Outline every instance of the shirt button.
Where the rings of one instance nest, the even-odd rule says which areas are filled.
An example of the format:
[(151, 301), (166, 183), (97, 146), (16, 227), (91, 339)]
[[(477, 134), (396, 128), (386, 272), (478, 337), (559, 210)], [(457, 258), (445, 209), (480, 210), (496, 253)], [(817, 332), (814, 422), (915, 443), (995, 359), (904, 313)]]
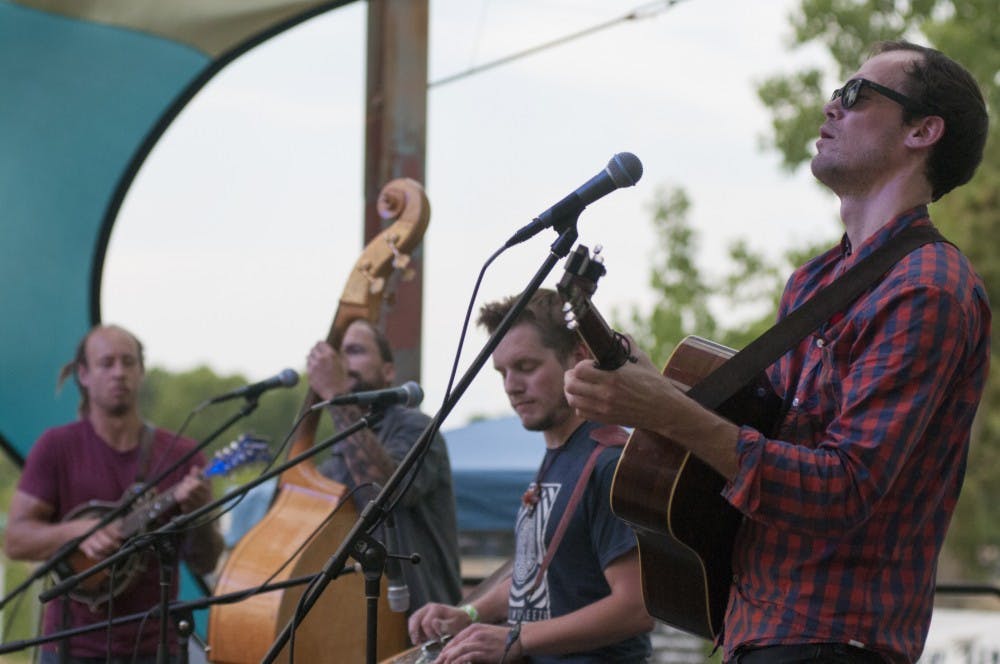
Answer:
[(816, 338), (816, 346), (820, 348), (824, 347), (825, 343), (824, 339), (820, 338)]

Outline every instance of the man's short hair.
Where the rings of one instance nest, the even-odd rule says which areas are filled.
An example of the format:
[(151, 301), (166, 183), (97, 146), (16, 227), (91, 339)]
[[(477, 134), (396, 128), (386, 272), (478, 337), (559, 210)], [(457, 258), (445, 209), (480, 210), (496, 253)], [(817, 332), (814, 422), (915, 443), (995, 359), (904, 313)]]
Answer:
[(351, 322), (352, 325), (356, 322), (364, 324), (371, 330), (379, 355), (384, 363), (394, 363), (394, 354), (390, 343), (384, 333), (375, 325), (368, 320), (363, 318), (359, 318)]
[[(988, 115), (983, 94), (974, 77), (962, 66), (939, 51), (902, 40), (879, 42), (873, 47), (872, 55), (902, 50), (920, 54), (906, 67), (907, 81), (902, 92), (944, 119), (945, 134), (933, 147), (927, 163), (927, 177), (932, 187), (932, 200), (937, 200), (956, 187), (968, 183), (982, 159), (988, 128)], [(904, 120), (909, 122), (920, 116), (904, 110)]]
[[(560, 361), (566, 360), (580, 342), (577, 334), (567, 328), (562, 308), (564, 302), (554, 290), (542, 288), (534, 293), (526, 306), (514, 321), (513, 325), (525, 323), (533, 326), (538, 332), (543, 345), (553, 350)], [(496, 330), (521, 295), (514, 295), (482, 306), (477, 322), (491, 334)]]

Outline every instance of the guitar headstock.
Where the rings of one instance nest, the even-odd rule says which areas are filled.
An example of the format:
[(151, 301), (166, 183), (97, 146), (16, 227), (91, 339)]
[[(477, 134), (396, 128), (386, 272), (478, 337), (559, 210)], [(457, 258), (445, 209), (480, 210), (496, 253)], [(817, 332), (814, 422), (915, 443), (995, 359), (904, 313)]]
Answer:
[(610, 327), (593, 304), (591, 298), (596, 291), (598, 281), (606, 272), (600, 246), (595, 247), (593, 256), (587, 246), (579, 244), (566, 261), (564, 273), (556, 288), (564, 302), (564, 311), (568, 328), (576, 331), (590, 350), (598, 367), (607, 370), (615, 370), (631, 358), (628, 342)]
[(270, 461), (271, 454), (268, 442), (264, 439), (255, 437), (249, 434), (243, 434), (236, 440), (217, 452), (203, 474), (207, 478), (215, 476), (228, 474), (240, 467), (253, 463)]

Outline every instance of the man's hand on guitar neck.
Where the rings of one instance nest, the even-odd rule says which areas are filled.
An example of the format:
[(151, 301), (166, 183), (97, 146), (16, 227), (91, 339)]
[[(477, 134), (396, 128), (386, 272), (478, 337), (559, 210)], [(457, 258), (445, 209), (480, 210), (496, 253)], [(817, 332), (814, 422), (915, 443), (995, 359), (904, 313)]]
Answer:
[(736, 448), (739, 428), (686, 396), (675, 384), (662, 375), (645, 354), (632, 345), (637, 362), (628, 362), (614, 372), (595, 368), (593, 360), (584, 360), (565, 373), (565, 391), (568, 403), (585, 419), (647, 430), (667, 438), (686, 448), (725, 477), (731, 479), (736, 475), (738, 464)]
[(182, 513), (188, 513), (208, 503), (212, 497), (212, 491), (210, 481), (202, 477), (201, 473), (202, 469), (197, 467), (191, 467), (188, 473), (173, 489), (174, 496)]

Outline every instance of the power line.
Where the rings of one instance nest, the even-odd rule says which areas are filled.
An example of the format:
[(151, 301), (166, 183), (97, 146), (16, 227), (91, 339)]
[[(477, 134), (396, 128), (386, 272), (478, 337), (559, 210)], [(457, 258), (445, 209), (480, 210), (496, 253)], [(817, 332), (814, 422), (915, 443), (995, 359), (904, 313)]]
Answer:
[(683, 0), (659, 0), (637, 7), (624, 15), (571, 34), (486, 63), (428, 83), (428, 88), (436, 87), (450, 83), (548, 49), (583, 37), (627, 21), (650, 18), (671, 8)]

